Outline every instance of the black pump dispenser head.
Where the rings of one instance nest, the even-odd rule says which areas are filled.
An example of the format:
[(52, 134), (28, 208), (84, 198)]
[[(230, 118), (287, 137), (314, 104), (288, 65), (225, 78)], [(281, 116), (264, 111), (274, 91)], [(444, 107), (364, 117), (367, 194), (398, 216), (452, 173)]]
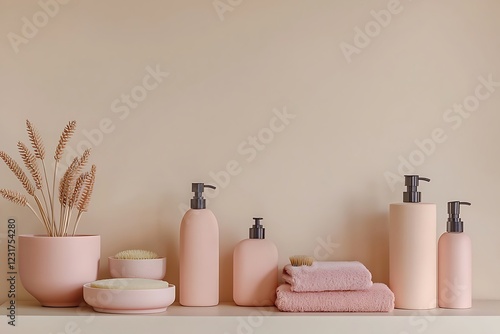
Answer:
[(249, 229), (249, 239), (265, 239), (265, 229), (261, 224), (261, 220), (264, 218), (253, 218), (255, 222), (254, 221), (254, 225)]
[(421, 177), (417, 175), (404, 175), (405, 179), (405, 186), (407, 187), (407, 191), (403, 193), (403, 202), (417, 203), (421, 202), (421, 193), (417, 191), (417, 188), (419, 184), (419, 180), (430, 182), (430, 178)]
[(206, 207), (206, 200), (203, 196), (204, 187), (205, 188), (217, 189), (215, 188), (217, 187), (210, 185), (206, 185), (203, 183), (192, 183), (192, 191), (194, 192), (194, 196), (191, 200), (191, 209), (205, 209)]
[(463, 232), (463, 222), (460, 217), (460, 206), (463, 205), (470, 205), (472, 204), (468, 202), (452, 201), (448, 203), (448, 214), (449, 216), (447, 222), (447, 232), (459, 232), (459, 233)]

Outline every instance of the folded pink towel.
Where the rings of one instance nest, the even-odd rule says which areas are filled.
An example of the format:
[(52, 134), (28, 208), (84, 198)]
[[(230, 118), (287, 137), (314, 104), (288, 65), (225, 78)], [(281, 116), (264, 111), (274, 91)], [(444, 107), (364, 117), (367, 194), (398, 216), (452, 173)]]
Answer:
[(298, 292), (310, 292), (340, 290), (362, 290), (370, 288), (373, 284), (371, 280), (372, 276), (366, 267), (362, 263), (355, 261), (333, 261), (329, 262), (315, 262), (310, 266), (299, 266), (295, 267), (289, 264), (284, 267), (282, 276), (285, 282), (291, 285), (291, 291)]
[(394, 295), (390, 289), (384, 284), (380, 283), (374, 283), (372, 287), (366, 290), (348, 291), (301, 292), (292, 292), (289, 284), (283, 284), (277, 288), (277, 298), (275, 304), (280, 311), (291, 312), (391, 312), (394, 308)]

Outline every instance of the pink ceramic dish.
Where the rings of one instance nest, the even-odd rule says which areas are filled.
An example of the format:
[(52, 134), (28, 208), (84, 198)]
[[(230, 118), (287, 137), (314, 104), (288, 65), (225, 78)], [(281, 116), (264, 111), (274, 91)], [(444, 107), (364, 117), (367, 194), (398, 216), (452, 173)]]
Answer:
[(86, 303), (93, 307), (96, 312), (126, 314), (134, 314), (157, 313), (163, 312), (175, 301), (175, 286), (169, 283), (168, 288), (133, 290), (109, 289), (95, 288), (91, 287), (91, 283), (88, 283), (83, 286), (83, 295)]
[(148, 259), (117, 259), (112, 256), (108, 258), (109, 271), (112, 278), (140, 278), (162, 280), (166, 273), (166, 258)]

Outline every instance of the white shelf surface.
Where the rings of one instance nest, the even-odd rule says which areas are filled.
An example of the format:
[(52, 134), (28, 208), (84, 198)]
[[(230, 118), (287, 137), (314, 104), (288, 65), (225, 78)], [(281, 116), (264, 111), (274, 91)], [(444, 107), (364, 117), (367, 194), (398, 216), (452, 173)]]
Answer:
[(415, 333), (440, 334), (500, 333), (500, 300), (474, 300), (472, 309), (458, 310), (438, 309), (417, 311), (413, 310), (395, 310), (389, 313), (288, 313), (280, 312), (274, 307), (238, 307), (231, 303), (223, 303), (214, 307), (183, 307), (177, 304), (170, 306), (166, 312), (146, 315), (128, 315), (96, 313), (87, 305), (76, 308), (50, 308), (42, 307), (36, 302), (16, 302), (16, 327), (8, 325), (8, 303), (4, 303), (1, 307), (0, 333), (45, 333), (49, 334), (114, 333), (173, 333), (236, 334), (283, 333), (291, 334), (342, 333), (381, 333), (411, 334)]

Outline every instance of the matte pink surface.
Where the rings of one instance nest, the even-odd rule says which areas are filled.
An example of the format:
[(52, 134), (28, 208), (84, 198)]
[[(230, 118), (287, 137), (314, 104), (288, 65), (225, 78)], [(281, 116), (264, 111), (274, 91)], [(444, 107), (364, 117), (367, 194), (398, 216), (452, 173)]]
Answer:
[(276, 289), (278, 285), (278, 251), (275, 245), (271, 241), (264, 239), (246, 239), (239, 242), (235, 248), (233, 258), (233, 299), (236, 304), (242, 306), (273, 306), (276, 298)]
[(332, 261), (328, 262), (315, 262), (310, 266), (293, 266), (289, 264), (284, 267), (282, 276), (285, 282), (291, 285), (291, 291), (302, 292), (327, 291), (332, 290), (358, 290), (367, 289), (372, 286), (372, 276), (370, 272), (362, 263), (355, 261)]
[(395, 307), (403, 309), (432, 309), (437, 307), (437, 260), (436, 205), (428, 203), (399, 203), (390, 205), (389, 220), (389, 237), (390, 241), (389, 254), (389, 286), (394, 293), (396, 298)]
[(444, 233), (440, 238), (438, 244), (438, 299), (439, 307), (444, 308), (472, 308), (472, 247), (470, 237), (464, 233), (452, 232), (450, 233)]
[(278, 287), (276, 305), (280, 311), (293, 312), (391, 312), (394, 308), (394, 295), (390, 289), (384, 284), (380, 283), (374, 283), (372, 287), (366, 290), (348, 291), (301, 292), (293, 292), (290, 285), (284, 284)]
[(97, 280), (100, 256), (100, 236), (51, 237), (34, 235), (20, 235), (18, 240), (19, 246), (19, 274), (24, 288), (40, 302), (43, 306), (62, 307), (78, 306), (83, 300), (83, 284)]
[(180, 228), (179, 253), (179, 300), (182, 306), (213, 306), (219, 304), (219, 236), (218, 223), (214, 214), (208, 209), (191, 209), (187, 211), (182, 220)]
[(108, 264), (111, 277), (116, 278), (140, 278), (162, 280), (166, 273), (166, 258), (150, 259), (117, 259), (113, 257), (108, 257)]

